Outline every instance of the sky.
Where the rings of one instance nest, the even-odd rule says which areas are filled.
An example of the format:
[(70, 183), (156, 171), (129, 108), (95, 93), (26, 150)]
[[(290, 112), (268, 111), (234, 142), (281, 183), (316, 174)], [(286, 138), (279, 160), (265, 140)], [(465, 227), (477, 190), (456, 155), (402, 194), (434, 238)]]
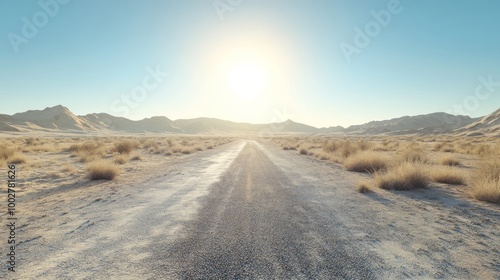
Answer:
[(148, 0), (110, 0), (94, 1), (74, 0), (0, 1), (0, 113), (10, 114), (62, 104), (78, 115), (103, 112), (136, 120), (154, 116), (166, 116), (172, 120), (201, 117), (212, 117), (240, 122), (263, 123), (281, 122), (288, 119), (318, 127), (346, 126), (404, 116), (442, 112), (478, 117), (491, 113), (500, 107), (500, 1), (426, 0), (329, 0), (192, 0), (188, 1)]

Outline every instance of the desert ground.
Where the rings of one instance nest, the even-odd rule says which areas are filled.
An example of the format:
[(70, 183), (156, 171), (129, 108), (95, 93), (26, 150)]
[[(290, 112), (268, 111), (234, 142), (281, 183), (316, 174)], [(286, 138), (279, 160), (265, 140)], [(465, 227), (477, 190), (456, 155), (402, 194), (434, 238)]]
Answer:
[[(500, 140), (494, 137), (416, 136), (339, 137), (325, 136), (302, 136), (258, 137), (229, 135), (221, 136), (172, 136), (142, 137), (126, 135), (101, 137), (67, 136), (4, 137), (0, 137), (0, 162), (6, 175), (6, 164), (15, 164), (17, 172), (17, 264), (15, 278), (26, 279), (297, 279), (500, 279)], [(2, 274), (7, 276), (7, 267), (3, 261)], [(2, 255), (8, 249), (2, 243)], [(1, 210), (3, 222), (7, 214)]]

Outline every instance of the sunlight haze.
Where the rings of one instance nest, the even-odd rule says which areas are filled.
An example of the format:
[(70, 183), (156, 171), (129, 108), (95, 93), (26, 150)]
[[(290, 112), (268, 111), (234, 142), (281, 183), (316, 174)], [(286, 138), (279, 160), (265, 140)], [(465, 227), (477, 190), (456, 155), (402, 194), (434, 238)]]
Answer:
[[(289, 119), (318, 127), (341, 125), (345, 126), (409, 115), (443, 112), (479, 117), (494, 111), (500, 103), (499, 87), (500, 37), (493, 32), (500, 24), (498, 1), (402, 1), (390, 0), (364, 1), (272, 1), (252, 0), (227, 2), (223, 1), (72, 1), (47, 8), (36, 1), (3, 1), (0, 5), (0, 32), (4, 37), (0, 44), (0, 92), (3, 100), (10, 98), (9, 105), (2, 104), (1, 112), (7, 114), (63, 104), (79, 115), (102, 112), (137, 120), (153, 116), (166, 116), (171, 119), (210, 117), (242, 122), (259, 123), (281, 122)], [(478, 87), (485, 98), (479, 99), (475, 96)], [(215, 3), (227, 3), (218, 7)]]

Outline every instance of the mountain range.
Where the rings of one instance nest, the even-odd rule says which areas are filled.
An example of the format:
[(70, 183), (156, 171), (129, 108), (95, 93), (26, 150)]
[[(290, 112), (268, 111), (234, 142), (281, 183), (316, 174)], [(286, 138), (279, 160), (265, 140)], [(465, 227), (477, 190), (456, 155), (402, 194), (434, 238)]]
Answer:
[(445, 113), (436, 113), (414, 116), (407, 116), (381, 121), (374, 121), (359, 125), (350, 126), (346, 128), (339, 126), (324, 128), (318, 128), (288, 120), (280, 123), (264, 124), (239, 123), (230, 121), (212, 118), (201, 118), (172, 120), (163, 116), (158, 116), (135, 121), (126, 118), (113, 116), (105, 113), (97, 113), (78, 116), (62, 105), (50, 107), (41, 110), (32, 110), (12, 115), (0, 114), (0, 132), (28, 132), (32, 131), (49, 132), (72, 132), (83, 133), (87, 132), (152, 133), (174, 133), (193, 134), (216, 133), (231, 133), (235, 132), (273, 134), (301, 133), (314, 134), (342, 134), (365, 135), (398, 135), (415, 134), (420, 135), (450, 133), (462, 135), (493, 135), (500, 136), (500, 109), (482, 118), (471, 118), (467, 116), (458, 116)]

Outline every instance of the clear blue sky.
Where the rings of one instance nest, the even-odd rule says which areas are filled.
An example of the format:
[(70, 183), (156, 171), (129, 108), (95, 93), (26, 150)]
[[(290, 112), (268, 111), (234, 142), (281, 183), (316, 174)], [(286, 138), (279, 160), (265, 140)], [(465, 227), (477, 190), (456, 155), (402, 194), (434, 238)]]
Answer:
[[(63, 0), (38, 0), (0, 1), (0, 113), (8, 114), (62, 104), (78, 115), (100, 112), (137, 119), (163, 114), (172, 119), (199, 117), (203, 116), (256, 123), (267, 123), (288, 118), (315, 126), (350, 125), (408, 115), (424, 114), (441, 111), (478, 117), (500, 108), (500, 1), (490, 0), (423, 0), (419, 1), (401, 0), (362, 1), (358, 0), (298, 1), (243, 0), (229, 9), (230, 1), (105, 0), (99, 1)], [(357, 52), (345, 56), (346, 45), (357, 48)], [(360, 39), (356, 27), (369, 37), (369, 43)], [(376, 23), (372, 11), (378, 13), (382, 10), (380, 23)]]

